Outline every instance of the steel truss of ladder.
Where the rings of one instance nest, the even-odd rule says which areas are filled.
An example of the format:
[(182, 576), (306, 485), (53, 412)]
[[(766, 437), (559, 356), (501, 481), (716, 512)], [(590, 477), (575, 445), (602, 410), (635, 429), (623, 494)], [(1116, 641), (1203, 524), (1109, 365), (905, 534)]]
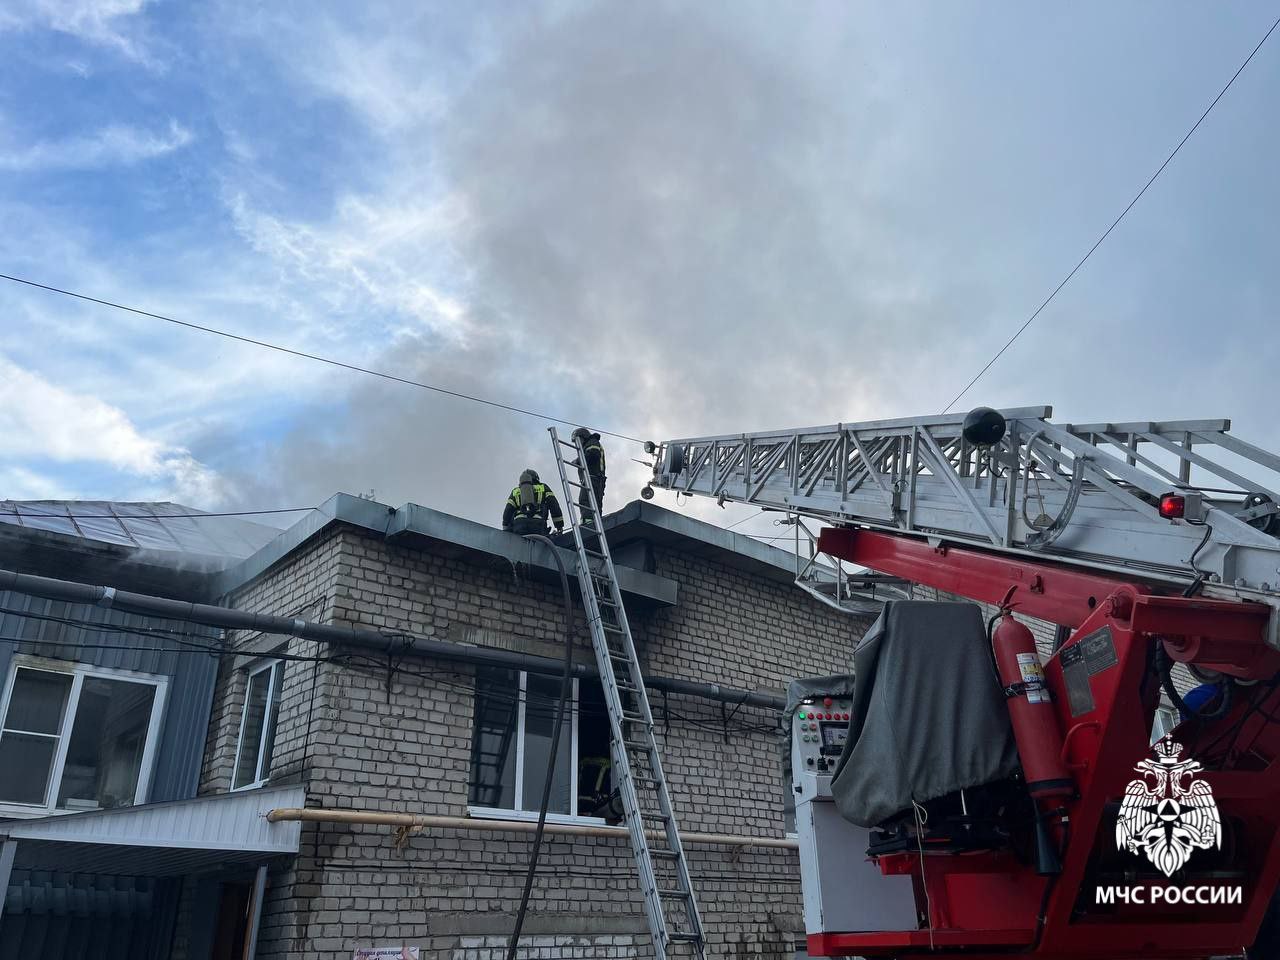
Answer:
[(830, 557), (819, 550), (818, 537), (799, 516), (792, 515), (775, 523), (793, 527), (796, 562), (795, 585), (826, 605), (852, 615), (878, 615), (887, 600), (908, 600), (912, 598), (911, 584), (904, 579), (877, 573), (850, 571), (845, 563)]
[[(993, 448), (976, 448), (962, 437), (963, 414), (833, 425), (781, 431), (670, 440), (656, 447), (653, 486), (825, 520), (895, 530), (924, 537), (977, 544), (999, 552), (1028, 554), (1185, 585), (1202, 577), (1206, 595), (1259, 600), (1280, 608), (1280, 483), (1280, 457), (1231, 436), (1229, 420), (1124, 423), (1056, 424), (1050, 406), (1002, 410), (1007, 422), (1005, 437)], [(1169, 520), (1160, 514), (1160, 497), (1170, 493), (1186, 494), (1186, 519)]]
[[(636, 862), (655, 954), (661, 960), (671, 957), (705, 958), (705, 940), (688, 868), (660, 759), (652, 716), (621, 593), (603, 529), (603, 518), (585, 470), (586, 452), (579, 440), (565, 441), (550, 429), (577, 557), (578, 578), (606, 702), (612, 737), (612, 768)], [(565, 452), (572, 452), (574, 461), (566, 465)]]

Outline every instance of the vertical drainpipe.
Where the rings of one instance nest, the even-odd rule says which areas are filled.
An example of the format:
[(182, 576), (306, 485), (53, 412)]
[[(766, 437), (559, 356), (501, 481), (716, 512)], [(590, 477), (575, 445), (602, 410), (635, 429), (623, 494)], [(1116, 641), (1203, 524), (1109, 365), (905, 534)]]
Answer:
[(247, 937), (242, 960), (255, 960), (259, 930), (262, 916), (267, 872), (267, 866), (263, 864), (258, 866), (255, 878), (251, 903), (251, 912), (248, 922)]

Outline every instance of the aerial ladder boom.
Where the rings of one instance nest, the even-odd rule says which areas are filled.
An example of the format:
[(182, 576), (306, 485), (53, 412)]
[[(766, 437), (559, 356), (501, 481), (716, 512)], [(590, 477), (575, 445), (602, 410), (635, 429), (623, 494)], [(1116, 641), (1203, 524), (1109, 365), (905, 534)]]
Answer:
[[(863, 569), (998, 607), (1000, 624), (986, 639), (1000, 665), (994, 695), (1006, 698), (1021, 763), (1023, 800), (1035, 815), (998, 824), (988, 846), (965, 844), (976, 824), (960, 790), (958, 832), (946, 835), (947, 809), (915, 812), (915, 824), (872, 828), (872, 842), (813, 843), (815, 861), (874, 862), (884, 883), (909, 876), (907, 923), (809, 931), (810, 955), (914, 958), (956, 948), (971, 960), (1029, 953), (1046, 960), (1233, 957), (1256, 939), (1280, 878), (1280, 563), (1280, 457), (1231, 435), (1229, 420), (1073, 424), (1055, 423), (1047, 406), (670, 440), (652, 446), (653, 488), (776, 511), (801, 528), (807, 518), (825, 525), (813, 542), (835, 578)], [(1222, 843), (1162, 875), (1121, 843), (1120, 809), (1142, 782), (1141, 771), (1176, 763), (1203, 774), (1221, 816)], [(1156, 761), (1150, 761), (1150, 731), (1162, 693), (1184, 714)], [(1065, 628), (1042, 664), (1027, 628), (1012, 615), (1041, 619)], [(1215, 706), (1189, 708), (1172, 682), (1173, 663), (1185, 664)], [(793, 717), (793, 744), (811, 751), (820, 725), (825, 752), (829, 712)], [(1167, 821), (1165, 843), (1194, 816), (1184, 803), (1142, 809)], [(1215, 897), (1213, 908), (1141, 899), (1155, 889)], [(1280, 957), (1280, 944), (1268, 941), (1249, 957)], [(922, 689), (944, 689), (950, 678), (919, 676)], [(848, 889), (849, 904), (885, 893)], [(801, 857), (806, 886), (821, 871)], [(865, 611), (865, 597), (832, 595)], [(885, 847), (891, 830), (906, 846)], [(821, 772), (826, 754), (809, 757)]]
[[(1054, 423), (1048, 406), (1002, 410), (1004, 428), (996, 443), (986, 444), (965, 437), (963, 414), (852, 423), (734, 435), (673, 439), (656, 446), (653, 486), (680, 493), (751, 505), (834, 524), (884, 531), (937, 544), (970, 545), (986, 553), (1033, 558), (1187, 589), (1194, 582), (1202, 595), (1280, 604), (1280, 457), (1232, 436), (1228, 420), (1075, 424)], [(1280, 646), (1273, 627), (1270, 644)]]

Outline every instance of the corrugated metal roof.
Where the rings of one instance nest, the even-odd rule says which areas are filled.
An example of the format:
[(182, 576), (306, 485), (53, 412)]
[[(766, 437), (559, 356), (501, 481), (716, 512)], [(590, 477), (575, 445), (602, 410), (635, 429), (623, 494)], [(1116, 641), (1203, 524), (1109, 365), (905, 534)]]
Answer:
[(300, 833), (299, 822), (269, 823), (264, 814), (277, 807), (302, 807), (306, 797), (302, 785), (287, 785), (200, 797), (195, 799), (46, 817), (33, 820), (8, 822), (0, 826), (0, 834), (17, 841), (34, 840), (161, 848), (251, 852), (269, 855), (297, 853)]
[(89, 541), (146, 550), (163, 551), (237, 560), (250, 556), (281, 533), (278, 528), (237, 517), (214, 515), (170, 502), (136, 502), (47, 500), (27, 501), (0, 500), (0, 522), (26, 529), (56, 533)]

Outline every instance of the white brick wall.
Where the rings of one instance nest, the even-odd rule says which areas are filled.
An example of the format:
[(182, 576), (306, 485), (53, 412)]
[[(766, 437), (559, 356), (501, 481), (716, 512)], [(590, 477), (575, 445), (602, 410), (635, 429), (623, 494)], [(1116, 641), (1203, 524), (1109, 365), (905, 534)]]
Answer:
[[(272, 876), (258, 950), (261, 957), (347, 960), (356, 946), (413, 943), (426, 958), (487, 957), (502, 945), (518, 902), (531, 839), (525, 834), (423, 832), (397, 849), (390, 830), (369, 825), (304, 825), (302, 855)], [(471, 668), (414, 658), (387, 683), (386, 662), (363, 653), (344, 665), (287, 663), (272, 780), (303, 780), (312, 806), (459, 815), (466, 813), (473, 701)], [(307, 546), (230, 599), (236, 607), (285, 615), (309, 604), (309, 618), (488, 644), (559, 657), (563, 629), (560, 587), (513, 576), (510, 566), (450, 557), (347, 528)], [(629, 611), (645, 668), (655, 674), (781, 693), (789, 678), (847, 670), (854, 642), (868, 624), (831, 610), (791, 586), (669, 548), (655, 548), (656, 572), (680, 582), (680, 604), (674, 608)], [(719, 705), (691, 697), (651, 696), (681, 829), (779, 837), (783, 833), (781, 748), (773, 711), (730, 706), (730, 743), (725, 743)], [(547, 837), (530, 907), (530, 956), (647, 956), (648, 946), (630, 850), (623, 839)], [(792, 851), (689, 847), (690, 866), (710, 940), (717, 954), (791, 959), (802, 926), (797, 861)], [(202, 785), (206, 791), (228, 788), (246, 678), (227, 660), (220, 675)], [(581, 659), (589, 661), (589, 638), (577, 612)], [(314, 654), (315, 643), (290, 641), (290, 653)], [(317, 693), (308, 730), (313, 676)], [(233, 636), (236, 646), (254, 638)]]

